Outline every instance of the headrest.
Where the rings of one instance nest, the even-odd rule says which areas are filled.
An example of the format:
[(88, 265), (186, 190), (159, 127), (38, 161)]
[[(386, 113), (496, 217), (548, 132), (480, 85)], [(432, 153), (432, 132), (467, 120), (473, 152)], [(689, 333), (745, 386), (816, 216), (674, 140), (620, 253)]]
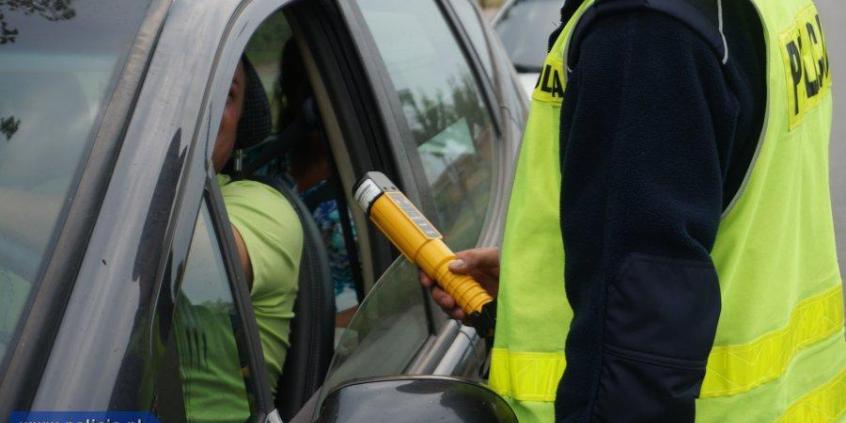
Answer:
[(269, 102), (265, 90), (255, 69), (245, 55), (241, 59), (244, 67), (246, 78), (246, 84), (243, 111), (237, 129), (236, 149), (242, 149), (251, 147), (260, 143), (270, 134), (272, 126), (272, 117)]
[(302, 113), (296, 115), (293, 121), (280, 132), (273, 137), (269, 141), (255, 147), (250, 154), (252, 160), (245, 164), (242, 172), (242, 176), (250, 177), (255, 172), (263, 167), (275, 159), (283, 156), (288, 153), (295, 144), (306, 140), (309, 134), (313, 131), (321, 128), (321, 122), (319, 113), (315, 102), (313, 98), (309, 97), (304, 102), (302, 109)]

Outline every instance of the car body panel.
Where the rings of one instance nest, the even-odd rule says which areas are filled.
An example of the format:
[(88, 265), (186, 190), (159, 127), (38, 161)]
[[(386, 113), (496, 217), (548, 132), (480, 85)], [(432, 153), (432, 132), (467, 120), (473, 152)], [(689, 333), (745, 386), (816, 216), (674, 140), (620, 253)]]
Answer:
[[(218, 126), (220, 111), (204, 114), (218, 119), (198, 119), (217, 58), (220, 42), (229, 28), (229, 22), (240, 6), (239, 2), (226, 0), (202, 1), (177, 1), (170, 8), (138, 98), (137, 107), (127, 130), (107, 192), (49, 361), (44, 372), (42, 385), (31, 407), (41, 410), (88, 410), (109, 409), (138, 399), (120, 397), (125, 384), (139, 384), (143, 366), (145, 342), (130, 339), (138, 324), (149, 324), (169, 255), (176, 259), (174, 267), (179, 268), (186, 255), (208, 170), (206, 166), (210, 153), (208, 128)], [(184, 242), (173, 244), (185, 250), (171, 251), (166, 247), (174, 236), (172, 216), (182, 216), (191, 221), (178, 236)], [(63, 387), (90, 385), (90, 389), (78, 390)], [(191, 154), (192, 144), (199, 154)], [(92, 374), (101, 379), (92, 381)]]

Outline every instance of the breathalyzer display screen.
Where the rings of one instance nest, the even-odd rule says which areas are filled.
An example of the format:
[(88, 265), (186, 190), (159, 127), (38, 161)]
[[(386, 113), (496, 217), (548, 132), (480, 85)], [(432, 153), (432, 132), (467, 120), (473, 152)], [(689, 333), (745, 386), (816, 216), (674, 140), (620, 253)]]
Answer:
[(435, 239), (441, 236), (439, 232), (434, 227), (416, 208), (401, 192), (389, 192), (385, 194), (411, 219), (427, 238), (431, 239)]

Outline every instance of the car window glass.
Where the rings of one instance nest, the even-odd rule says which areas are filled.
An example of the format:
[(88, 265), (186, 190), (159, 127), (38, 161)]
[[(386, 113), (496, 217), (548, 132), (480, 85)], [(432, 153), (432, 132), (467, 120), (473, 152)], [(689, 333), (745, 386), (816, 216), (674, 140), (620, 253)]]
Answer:
[(560, 9), (563, 2), (559, 0), (518, 0), (509, 8), (505, 9), (495, 24), (495, 28), (515, 66), (520, 72), (539, 72), (547, 53), (548, 37), (558, 26), (560, 19)]
[(46, 2), (0, 1), (0, 293), (0, 360), (13, 335), (44, 257), (48, 255), (47, 248), (86, 152), (94, 137), (100, 118), (150, 2), (135, 0), (95, 0), (83, 2), (58, 0)]
[(492, 61), (488, 44), (480, 19), (482, 18), (477, 12), (476, 6), (469, 0), (451, 0), (451, 3), (479, 58), (487, 75), (492, 78)]
[(342, 383), (353, 379), (377, 376), (400, 375), (405, 370), (429, 335), (423, 298), (418, 280), (417, 268), (401, 257), (383, 275), (360, 306), (347, 329), (343, 333), (337, 345), (335, 354), (324, 384), (324, 394)]
[(401, 1), (385, 0), (358, 0), (364, 17), (384, 61), (416, 143), (416, 148), (435, 202), (438, 224), (448, 243), (455, 249), (464, 249), (475, 245), (485, 220), (495, 171), (493, 154), (496, 135), (489, 112), (485, 106), (472, 71), (444, 17), (435, 2), (428, 0)]
[(251, 415), (255, 402), (251, 394), (247, 353), (244, 328), (234, 301), (218, 238), (214, 231), (208, 208), (204, 204), (199, 216), (180, 289), (175, 296), (172, 336), (176, 354), (172, 355), (177, 360), (184, 401), (185, 415), (189, 421), (246, 421)]

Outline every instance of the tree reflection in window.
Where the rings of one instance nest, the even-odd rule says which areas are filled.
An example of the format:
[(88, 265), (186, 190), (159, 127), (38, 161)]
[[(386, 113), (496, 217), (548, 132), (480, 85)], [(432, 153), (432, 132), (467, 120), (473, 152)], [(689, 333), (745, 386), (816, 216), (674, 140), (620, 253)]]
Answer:
[(19, 32), (17, 29), (11, 28), (5, 20), (5, 15), (2, 13), (0, 13), (0, 45), (14, 42)]
[[(0, 45), (15, 43), (20, 33), (19, 29), (8, 22), (5, 14), (21, 13), (26, 16), (37, 15), (51, 22), (69, 20), (75, 17), (76, 13), (71, 4), (73, 0), (0, 0)], [(7, 142), (11, 141), (12, 136), (18, 131), (21, 121), (13, 116), (0, 117), (0, 131), (5, 137)]]
[(20, 119), (16, 119), (13, 115), (8, 117), (0, 117), (0, 131), (5, 135), (7, 142), (11, 140), (12, 136), (16, 133), (20, 125)]
[(0, 0), (0, 45), (11, 43), (15, 42), (19, 33), (18, 28), (12, 26), (6, 19), (4, 11), (12, 13), (17, 12), (22, 13), (27, 16), (36, 14), (49, 21), (55, 21), (68, 20), (74, 18), (76, 14), (75, 10), (71, 6), (72, 0)]
[(420, 89), (414, 92), (408, 89), (397, 92), (418, 146), (417, 150), (432, 191), (440, 225), (446, 238), (454, 248), (469, 248), (475, 244), (486, 214), (490, 195), (493, 157), (492, 144), (495, 136), (490, 117), (479, 94), (475, 79), (469, 72), (463, 72), (448, 79), (449, 91)]
[(415, 94), (406, 89), (399, 92), (399, 97), (409, 119), (412, 132), (418, 144), (424, 143), (460, 119), (465, 118), (471, 127), (471, 132), (475, 137), (482, 129), (488, 125), (490, 120), (478, 95), (475, 81), (471, 74), (463, 74), (461, 78), (449, 78), (450, 91), (448, 98), (439, 90), (433, 95), (428, 95), (424, 89)]

